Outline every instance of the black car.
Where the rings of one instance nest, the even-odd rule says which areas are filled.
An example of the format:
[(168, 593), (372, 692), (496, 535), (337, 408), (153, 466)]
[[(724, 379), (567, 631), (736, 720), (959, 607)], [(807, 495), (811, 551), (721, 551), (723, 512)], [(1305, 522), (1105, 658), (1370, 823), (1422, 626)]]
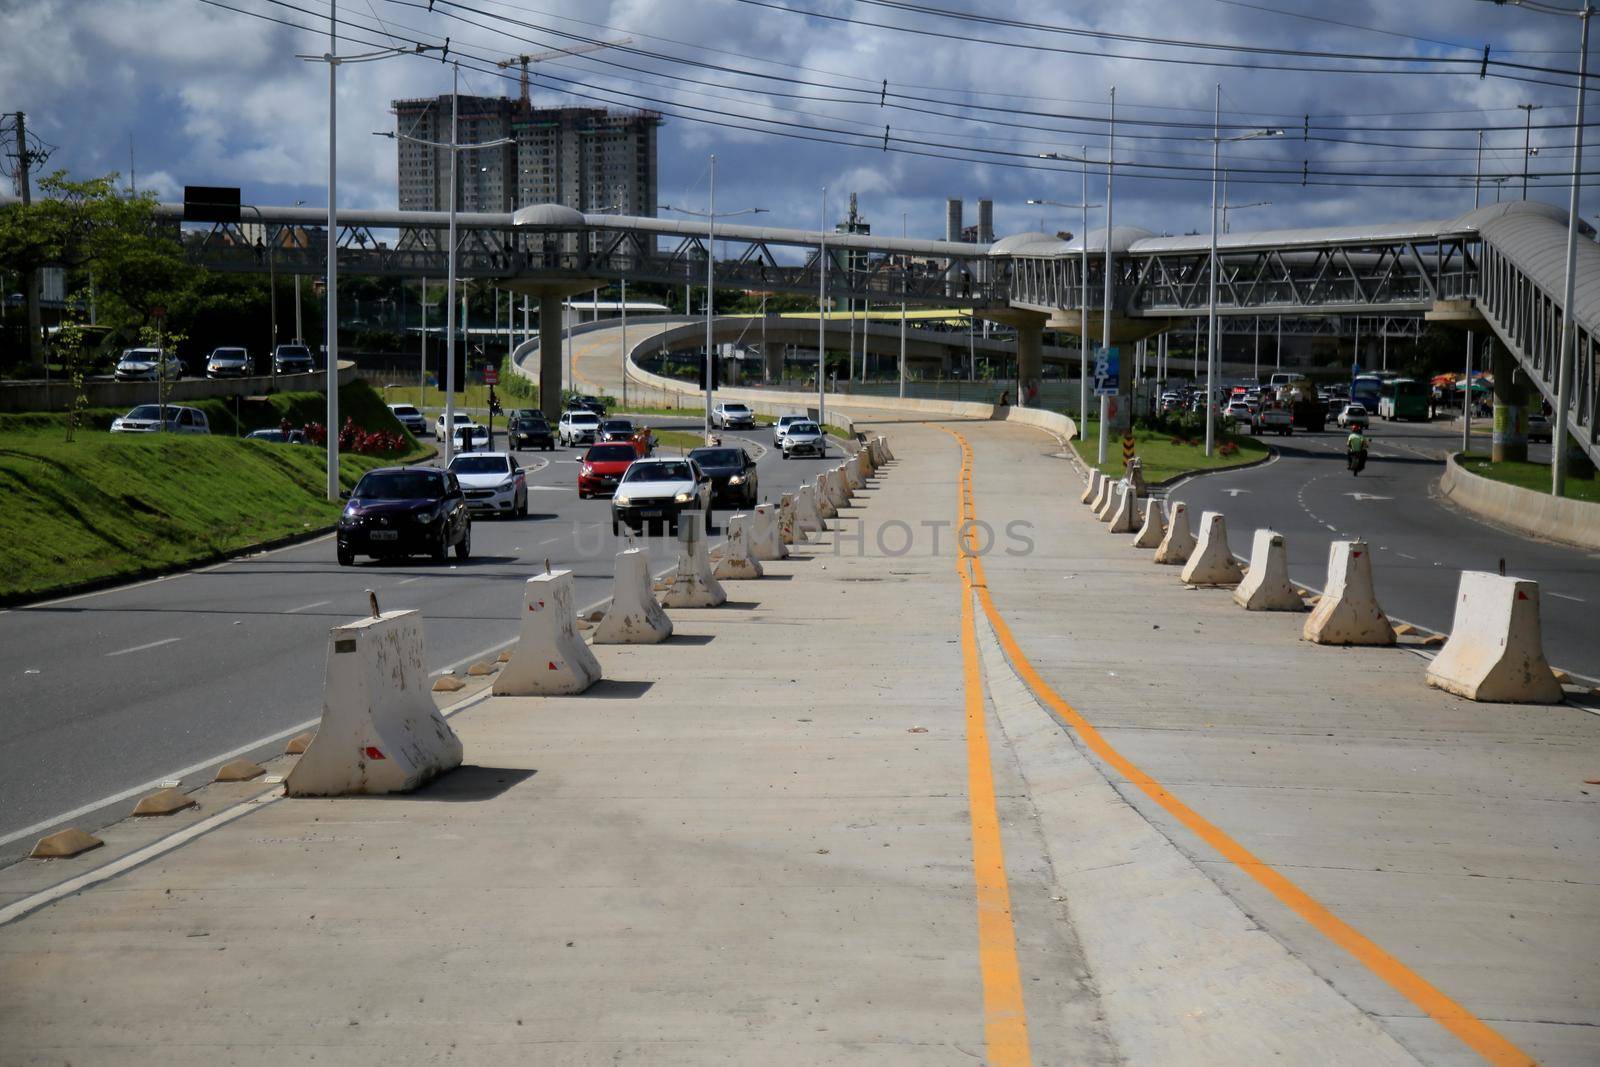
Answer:
[(342, 567), (351, 565), (358, 554), (382, 558), (394, 558), (421, 553), (431, 554), (437, 562), (445, 561), (452, 546), (461, 561), (470, 555), (470, 512), (457, 478), (448, 471), (419, 467), (389, 467), (368, 471), (348, 496), (348, 502), (337, 527), (337, 560)]
[(603, 398), (593, 395), (576, 395), (569, 400), (568, 410), (588, 410), (602, 418), (606, 415), (607, 405)]
[(315, 361), (309, 348), (301, 344), (280, 344), (274, 349), (273, 356), (274, 374), (312, 373), (316, 370)]
[(727, 502), (742, 508), (753, 508), (758, 500), (758, 478), (755, 461), (740, 447), (704, 447), (692, 450), (687, 454), (711, 480), (712, 503)]
[(555, 445), (554, 432), (542, 413), (523, 409), (513, 412), (509, 426), (510, 448), (519, 450), (528, 449), (554, 450)]

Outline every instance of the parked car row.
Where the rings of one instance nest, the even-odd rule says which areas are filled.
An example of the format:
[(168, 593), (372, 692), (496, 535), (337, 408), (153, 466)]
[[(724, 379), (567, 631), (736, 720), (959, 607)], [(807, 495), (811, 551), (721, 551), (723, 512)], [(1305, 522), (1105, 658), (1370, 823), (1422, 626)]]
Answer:
[[(268, 368), (258, 368), (248, 349), (240, 346), (220, 346), (212, 350), (202, 364), (204, 376), (211, 379), (240, 378), (260, 373), (271, 373), (281, 375), (314, 372), (317, 368), (312, 352), (306, 345), (295, 343), (275, 346)], [(113, 374), (114, 380), (126, 382), (177, 380), (188, 374), (188, 367), (176, 354), (154, 347), (133, 347), (122, 351), (115, 365)]]

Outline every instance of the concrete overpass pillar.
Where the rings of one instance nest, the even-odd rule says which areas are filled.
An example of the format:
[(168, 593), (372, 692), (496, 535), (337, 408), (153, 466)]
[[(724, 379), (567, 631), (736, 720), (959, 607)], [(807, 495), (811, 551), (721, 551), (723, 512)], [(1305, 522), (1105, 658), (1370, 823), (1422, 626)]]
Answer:
[(765, 370), (768, 381), (775, 383), (782, 380), (785, 364), (785, 352), (788, 346), (781, 344), (766, 345), (763, 354), (765, 362)]
[(1494, 340), (1491, 361), (1493, 379), (1493, 428), (1490, 459), (1494, 462), (1527, 460), (1527, 388), (1519, 373), (1517, 362), (1499, 341)]
[(1042, 386), (1042, 359), (1044, 316), (1039, 316), (1036, 320), (1030, 319), (1019, 323), (1017, 327), (1018, 393), (1016, 401), (1019, 406), (1037, 407)]
[(563, 313), (563, 298), (559, 293), (541, 292), (539, 296), (539, 390), (540, 408), (553, 427), (560, 417), (563, 408), (562, 389), (562, 344), (564, 332)]

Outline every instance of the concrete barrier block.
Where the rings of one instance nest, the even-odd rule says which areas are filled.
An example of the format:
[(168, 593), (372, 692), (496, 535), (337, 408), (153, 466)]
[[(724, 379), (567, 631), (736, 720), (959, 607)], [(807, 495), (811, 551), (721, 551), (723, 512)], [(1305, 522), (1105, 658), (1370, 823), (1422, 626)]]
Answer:
[(1153, 558), (1155, 564), (1168, 565), (1178, 565), (1186, 563), (1196, 546), (1196, 541), (1190, 529), (1186, 504), (1180, 501), (1171, 504), (1166, 532)]
[(866, 482), (860, 470), (860, 465), (854, 457), (848, 459), (840, 466), (847, 485), (852, 493), (865, 488)]
[(1364, 541), (1334, 541), (1330, 546), (1327, 581), (1323, 593), (1303, 626), (1302, 638), (1319, 644), (1381, 646), (1395, 645), (1396, 637), (1393, 627), (1376, 600), (1370, 549)]
[(1136, 493), (1131, 485), (1125, 484), (1119, 488), (1117, 502), (1108, 525), (1109, 532), (1116, 534), (1133, 534), (1138, 528), (1138, 514)]
[(765, 561), (787, 559), (788, 553), (781, 541), (776, 508), (770, 504), (761, 504), (756, 507), (749, 533), (747, 550), (752, 559)]
[(1189, 586), (1214, 586), (1235, 585), (1242, 581), (1243, 575), (1229, 548), (1224, 517), (1222, 512), (1207, 511), (1202, 514), (1198, 544), (1181, 573), (1181, 580)]
[(309, 732), (298, 735), (290, 740), (287, 744), (284, 751), (284, 755), (299, 755), (305, 753), (315, 735)]
[(1110, 522), (1115, 513), (1118, 503), (1119, 495), (1125, 484), (1119, 480), (1108, 477), (1106, 489), (1103, 500), (1095, 513), (1096, 519), (1104, 524)]
[(845, 464), (841, 463), (830, 471), (830, 476), (837, 493), (838, 500), (841, 505), (849, 502), (854, 497), (854, 492), (845, 472)]
[(1083, 493), (1080, 497), (1080, 503), (1093, 506), (1098, 497), (1101, 487), (1101, 483), (1105, 477), (1103, 473), (1096, 469), (1091, 469), (1090, 474)]
[(432, 686), (432, 691), (445, 693), (458, 691), (464, 688), (466, 683), (459, 678), (452, 675), (444, 675), (435, 680)]
[(615, 554), (613, 591), (611, 609), (595, 626), (593, 640), (595, 644), (641, 644), (660, 643), (673, 633), (673, 623), (652, 594), (647, 551), (639, 548), (631, 548)]
[(406, 792), (461, 764), (462, 744), (435, 707), (426, 685), (422, 617), (419, 611), (390, 612), (330, 629), (321, 723), (313, 740), (284, 781), (287, 796), (325, 796)]
[(197, 806), (197, 802), (174, 787), (167, 787), (140, 799), (133, 810), (132, 815), (138, 817), (167, 816), (188, 808)]
[(69, 858), (102, 846), (102, 840), (77, 828), (68, 828), (39, 839), (30, 853), (30, 858), (42, 859)]
[(755, 520), (753, 515), (741, 512), (733, 515), (728, 519), (726, 549), (722, 557), (713, 570), (713, 577), (718, 580), (753, 580), (763, 577), (764, 571), (759, 561), (751, 555), (750, 548), (751, 533)]
[(1134, 547), (1144, 549), (1157, 549), (1162, 543), (1166, 534), (1166, 522), (1164, 518), (1162, 502), (1156, 499), (1150, 499), (1146, 505), (1142, 524), (1133, 543)]
[(240, 758), (226, 763), (218, 769), (213, 782), (221, 783), (247, 781), (266, 774), (264, 768), (248, 760)]
[(1426, 684), (1476, 701), (1553, 704), (1564, 700), (1563, 689), (1545, 657), (1542, 646), (1539, 588), (1537, 581), (1468, 570), (1461, 574), (1451, 635), (1426, 671)]
[(1280, 533), (1267, 529), (1259, 529), (1254, 532), (1249, 568), (1242, 582), (1233, 594), (1234, 601), (1247, 610), (1266, 611), (1304, 611), (1306, 606), (1288, 577), (1285, 541)]
[(807, 543), (812, 536), (819, 536), (827, 530), (826, 522), (819, 508), (814, 485), (810, 482), (802, 484), (796, 496), (795, 513), (796, 543)]
[[(817, 512), (818, 520), (824, 520), (837, 517), (837, 508), (832, 502), (827, 486), (826, 479), (823, 474), (819, 474), (814, 480), (801, 488), (803, 492), (808, 491)], [(820, 528), (827, 530), (825, 521)]]
[(719, 606), (727, 601), (726, 593), (711, 572), (708, 556), (706, 535), (700, 523), (684, 523), (679, 526), (678, 536), (679, 546), (677, 565), (671, 580), (671, 585), (662, 598), (662, 604), (667, 607), (682, 608), (707, 608)]
[(534, 576), (525, 583), (518, 642), (512, 647), (512, 658), (505, 664), (492, 685), (495, 696), (569, 695), (583, 692), (602, 677), (601, 666), (577, 630), (573, 573), (569, 570), (557, 570)]
[(1099, 487), (1090, 505), (1092, 513), (1098, 517), (1101, 511), (1106, 507), (1114, 489), (1114, 480), (1106, 475), (1101, 475)]
[[(782, 493), (777, 508), (777, 519), (780, 542), (786, 546), (796, 544), (797, 532), (795, 524), (795, 493)], [(803, 530), (799, 535), (803, 537)]]

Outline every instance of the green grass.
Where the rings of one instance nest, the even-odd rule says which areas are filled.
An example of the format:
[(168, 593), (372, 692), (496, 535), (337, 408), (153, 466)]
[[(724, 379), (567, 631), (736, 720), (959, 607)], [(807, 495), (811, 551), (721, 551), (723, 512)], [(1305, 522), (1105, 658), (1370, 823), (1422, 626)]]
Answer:
[[(206, 401), (193, 405), (206, 409), (216, 432), (211, 436), (166, 434), (113, 435), (98, 429), (79, 429), (74, 442), (65, 442), (63, 414), (0, 415), (0, 488), (7, 506), (0, 510), (0, 538), (8, 547), (0, 559), (0, 601), (35, 597), (93, 581), (131, 578), (196, 563), (271, 540), (327, 527), (336, 520), (341, 505), (324, 501), (326, 452), (322, 448), (249, 442), (233, 436), (232, 402)], [(282, 416), (297, 424), (322, 415), (323, 394), (280, 394), (263, 403), (240, 406), (245, 429), (276, 425)], [(368, 429), (397, 429), (380, 399), (360, 382), (341, 390), (342, 410)], [(341, 454), (341, 481), (348, 488), (369, 468), (426, 454), (416, 443), (399, 458)]]
[[(1461, 456), (1462, 467), (1471, 473), (1498, 481), (1534, 491), (1549, 494), (1551, 487), (1550, 465), (1527, 462), (1510, 462), (1492, 463), (1487, 455), (1472, 453)], [(1569, 469), (1564, 496), (1568, 498), (1593, 503), (1600, 503), (1600, 478), (1594, 475), (1576, 476)]]
[[(1238, 452), (1224, 457), (1218, 450), (1208, 459), (1204, 454), (1203, 439), (1195, 444), (1172, 444), (1173, 434), (1134, 429), (1136, 453), (1141, 459), (1145, 481), (1152, 483), (1163, 482), (1192, 471), (1215, 470), (1243, 465), (1266, 458), (1270, 451), (1264, 443), (1248, 436), (1218, 435), (1218, 448), (1226, 441), (1237, 445)], [(1093, 469), (1098, 449), (1098, 423), (1092, 419), (1081, 427), (1081, 436), (1072, 442), (1080, 457)], [(1123, 473), (1122, 439), (1114, 437), (1108, 441), (1107, 462), (1098, 466), (1102, 472), (1119, 476)]]

